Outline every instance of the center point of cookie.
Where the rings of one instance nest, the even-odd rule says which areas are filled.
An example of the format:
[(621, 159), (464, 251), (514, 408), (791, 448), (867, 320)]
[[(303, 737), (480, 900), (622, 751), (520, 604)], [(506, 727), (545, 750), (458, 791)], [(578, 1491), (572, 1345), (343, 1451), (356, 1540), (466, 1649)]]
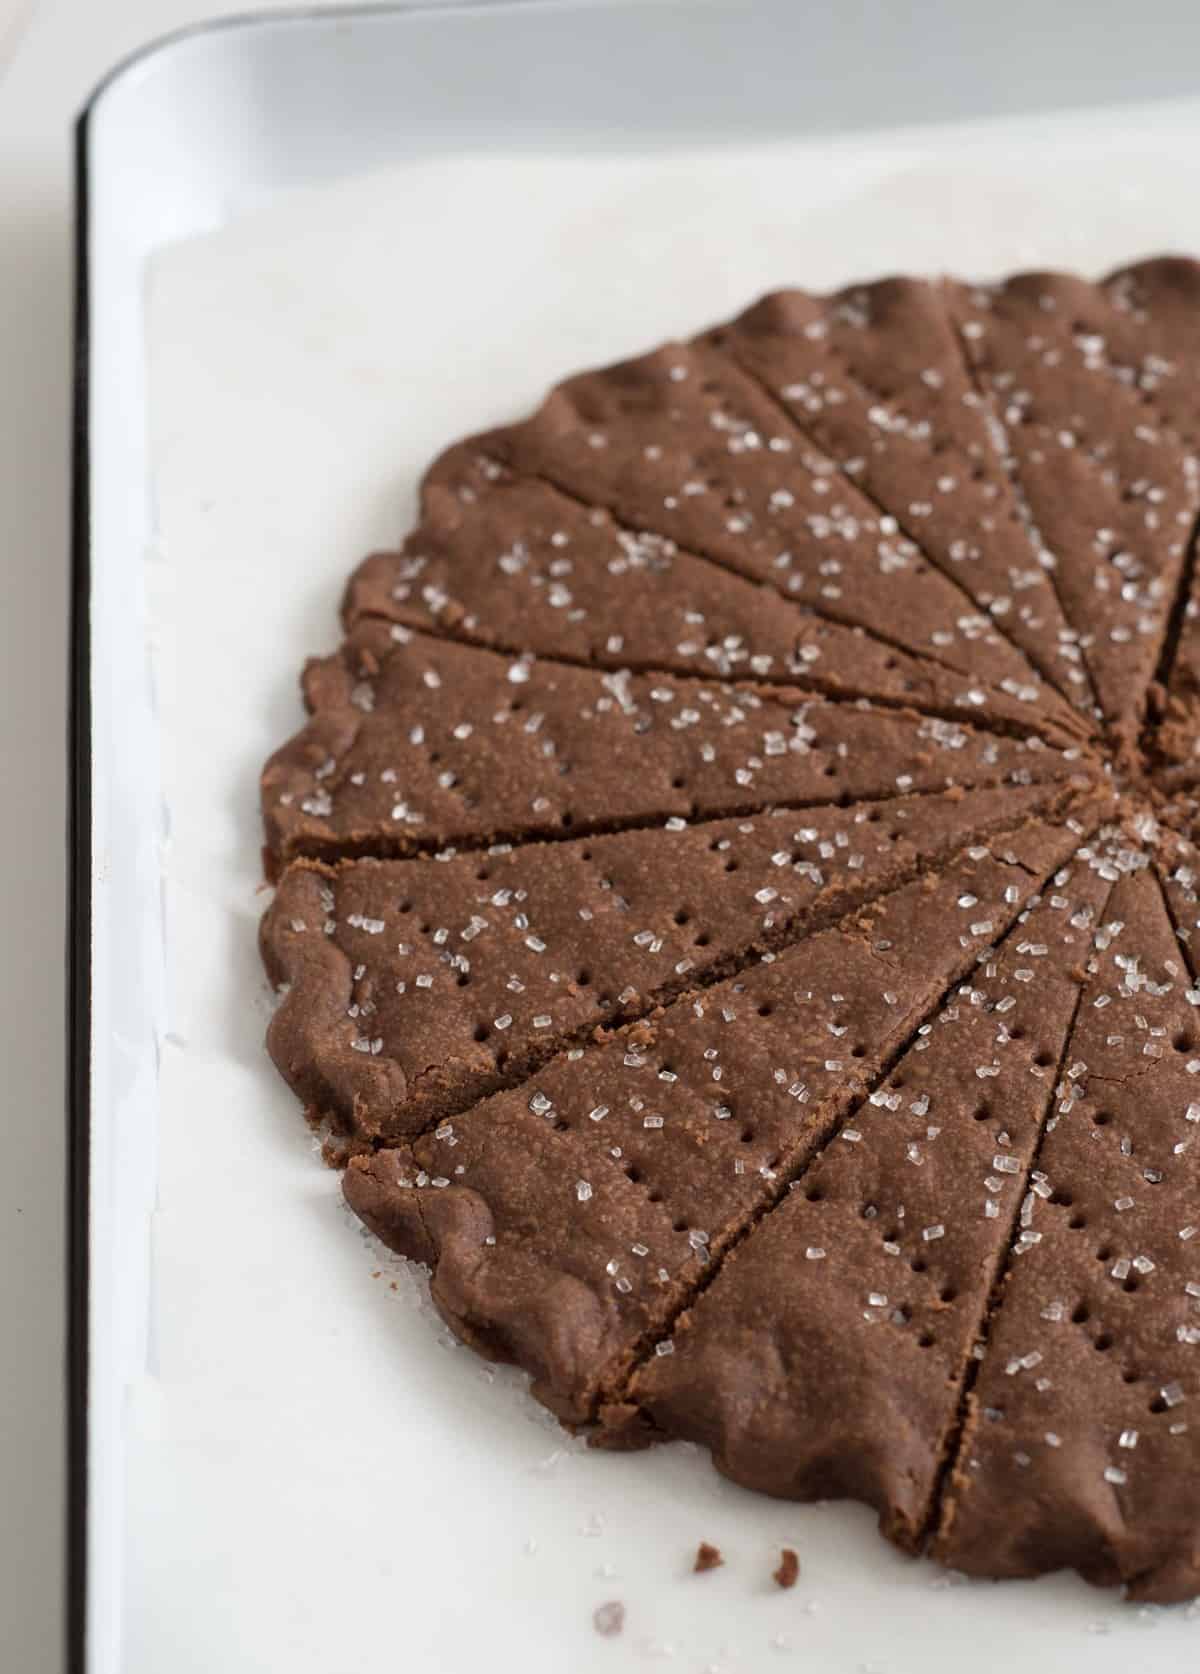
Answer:
[(1098, 742), (1106, 776), (1122, 800), (1122, 822), (1145, 837), (1154, 828), (1161, 827), (1190, 832), (1197, 818), (1198, 806), (1193, 781), (1196, 775), (1178, 751), (1164, 747), (1165, 712), (1160, 705), (1149, 705), (1147, 725), (1138, 736), (1114, 728)]

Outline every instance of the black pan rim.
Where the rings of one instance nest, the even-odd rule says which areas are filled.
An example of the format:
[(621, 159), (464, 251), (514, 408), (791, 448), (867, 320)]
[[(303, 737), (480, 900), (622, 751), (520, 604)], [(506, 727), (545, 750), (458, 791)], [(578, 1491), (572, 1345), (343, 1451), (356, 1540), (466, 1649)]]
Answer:
[(86, 109), (76, 125), (74, 153), (74, 208), (73, 377), (68, 665), (67, 962), (67, 1267), (65, 1661), (68, 1674), (84, 1674), (86, 1654), (87, 1472), (91, 1053), (92, 781), (91, 729), (89, 353), (88, 116)]

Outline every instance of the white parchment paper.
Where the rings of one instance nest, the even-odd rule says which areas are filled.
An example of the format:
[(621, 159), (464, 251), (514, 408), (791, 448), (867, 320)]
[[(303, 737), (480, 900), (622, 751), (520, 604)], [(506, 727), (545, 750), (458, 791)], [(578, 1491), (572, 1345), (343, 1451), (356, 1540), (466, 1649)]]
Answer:
[[(990, 274), (1029, 264), (1101, 268), (1166, 248), (1200, 249), (1200, 106), (852, 140), (606, 161), (530, 156), (425, 163), (233, 214), (225, 230), (162, 256), (148, 290), (152, 441), (160, 539), (147, 568), (171, 835), (165, 874), (173, 1029), (161, 1067), (160, 1181), (153, 1239), (150, 1364), (129, 1394), (128, 1667), (130, 1674), (361, 1674), (361, 1670), (591, 1672), (668, 1658), (685, 1670), (801, 1669), (925, 1674), (1190, 1668), (1200, 1656), (1198, 1612), (1133, 1610), (1068, 1578), (996, 1588), (954, 1581), (885, 1547), (862, 1508), (777, 1504), (723, 1484), (702, 1455), (681, 1446), (628, 1458), (586, 1454), (533, 1405), (515, 1373), (485, 1369), (431, 1316), (422, 1281), (358, 1230), (261, 1046), (269, 1005), (254, 942), (262, 894), (255, 781), (262, 758), (302, 720), (295, 679), (303, 655), (333, 648), (341, 582), (364, 551), (404, 533), (421, 467), (449, 440), (525, 411), (558, 376), (694, 329), (781, 283), (819, 287), (896, 270)], [(801, 1584), (782, 1595), (769, 1579), (784, 1541), (801, 1553)], [(687, 1573), (700, 1538), (722, 1546), (727, 1567), (701, 1578)], [(624, 1634), (600, 1639), (591, 1612), (609, 1599), (626, 1605)]]

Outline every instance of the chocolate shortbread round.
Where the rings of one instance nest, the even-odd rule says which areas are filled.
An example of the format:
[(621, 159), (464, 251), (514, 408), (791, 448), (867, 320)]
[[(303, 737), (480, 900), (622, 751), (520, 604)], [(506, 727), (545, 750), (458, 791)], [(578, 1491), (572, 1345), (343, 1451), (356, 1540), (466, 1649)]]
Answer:
[(1200, 816), (1200, 264), (1161, 257), (1094, 282), (1029, 273), (992, 286), (893, 279), (824, 296), (782, 291), (725, 326), (558, 386), (531, 419), (451, 447), (424, 478), (419, 524), (399, 551), (371, 555), (349, 581), (342, 649), (304, 669), (308, 722), (263, 770), (267, 863), (277, 889), (260, 934), (268, 974), (284, 995), (268, 1032), (271, 1055), (328, 1137), (351, 1206), (391, 1248), (430, 1266), (435, 1302), (464, 1342), (528, 1370), (536, 1398), (603, 1447), (691, 1438), (735, 1481), (773, 1495), (866, 1500), (893, 1541), (976, 1575), (1025, 1577), (1065, 1566), (1145, 1600), (1200, 1593), (1200, 867), (1193, 839)]

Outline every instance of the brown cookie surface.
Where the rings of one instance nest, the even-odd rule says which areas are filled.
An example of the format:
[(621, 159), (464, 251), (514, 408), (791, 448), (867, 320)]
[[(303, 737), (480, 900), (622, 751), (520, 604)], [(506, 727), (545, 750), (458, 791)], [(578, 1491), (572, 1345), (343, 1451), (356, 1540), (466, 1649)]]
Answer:
[(370, 619), (362, 621), (336, 655), (307, 665), (303, 681), (311, 719), (267, 764), (262, 780), (268, 845), (276, 860), (407, 853), (456, 844), (485, 845), (750, 811), (782, 804), (801, 807), (971, 786), (1070, 781), (1079, 775), (1080, 746), (1006, 734), (918, 712), (816, 698), (793, 689), (613, 672), (499, 654)]
[(497, 846), (485, 851), (401, 860), (295, 864), (284, 874), (262, 928), (262, 952), (275, 981), (289, 987), (268, 1034), (274, 1060), (317, 1117), (330, 1117), (342, 1132), (369, 1139), (410, 1133), (531, 1072), (565, 1046), (648, 1010), (831, 924), (860, 903), (885, 893), (1025, 817), (1043, 817), (1073, 806), (1072, 793), (1052, 784), (949, 793), (689, 824), (683, 822), (567, 842)]
[(305, 666), (306, 723), (265, 765), (261, 795), (274, 897), (260, 930), (265, 967), (282, 996), (268, 1035), (273, 1058), (343, 1162), (346, 1199), (385, 1244), (430, 1267), (436, 1306), (465, 1343), (527, 1370), (537, 1399), (606, 1448), (689, 1438), (746, 1487), (798, 1499), (853, 1497), (873, 1506), (889, 1539), (974, 1575), (1031, 1576), (1062, 1566), (1156, 1602), (1200, 1593), (1200, 1361), (1200, 576), (1200, 265), (1172, 256), (1101, 279), (1031, 272), (991, 286), (892, 278), (823, 296), (785, 289), (694, 338), (566, 381), (532, 417), (451, 447), (429, 468), (417, 526), (398, 551), (370, 555), (348, 581), (341, 649)]

